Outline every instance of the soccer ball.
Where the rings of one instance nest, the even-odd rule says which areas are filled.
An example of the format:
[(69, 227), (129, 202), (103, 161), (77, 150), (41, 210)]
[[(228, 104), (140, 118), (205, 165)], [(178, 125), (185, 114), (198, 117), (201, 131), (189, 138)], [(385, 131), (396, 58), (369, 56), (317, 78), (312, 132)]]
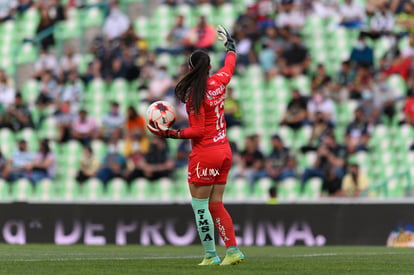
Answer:
[(166, 130), (170, 128), (175, 121), (176, 120), (176, 116), (175, 109), (172, 104), (166, 101), (156, 101), (149, 106), (146, 113), (147, 119), (149, 124), (154, 123), (156, 123), (161, 130)]

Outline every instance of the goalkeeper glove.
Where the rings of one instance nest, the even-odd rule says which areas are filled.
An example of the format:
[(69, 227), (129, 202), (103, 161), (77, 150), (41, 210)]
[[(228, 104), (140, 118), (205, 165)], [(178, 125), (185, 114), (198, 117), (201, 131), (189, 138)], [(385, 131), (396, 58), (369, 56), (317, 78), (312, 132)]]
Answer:
[(226, 47), (227, 52), (232, 51), (236, 53), (236, 44), (234, 40), (226, 29), (220, 25), (218, 25), (217, 29), (218, 39), (224, 42), (224, 46)]
[(147, 123), (147, 127), (150, 132), (157, 136), (165, 138), (179, 139), (180, 137), (180, 130), (171, 130), (169, 129), (165, 130), (161, 130), (156, 123), (152, 122), (148, 124)]

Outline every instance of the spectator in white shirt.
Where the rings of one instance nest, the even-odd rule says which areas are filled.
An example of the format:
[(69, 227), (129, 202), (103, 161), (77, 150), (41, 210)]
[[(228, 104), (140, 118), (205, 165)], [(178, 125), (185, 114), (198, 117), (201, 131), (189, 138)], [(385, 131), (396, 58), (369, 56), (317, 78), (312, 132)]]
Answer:
[(4, 0), (0, 1), (0, 22), (3, 22), (12, 18), (13, 14), (16, 12), (18, 4), (18, 1), (16, 0)]
[(3, 177), (9, 181), (12, 182), (21, 178), (25, 178), (29, 179), (29, 175), (28, 173), (31, 169), (31, 165), (35, 158), (35, 154), (28, 150), (27, 142), (24, 140), (18, 140), (18, 148), (12, 155), (7, 164), (3, 174)]
[(106, 38), (110, 41), (120, 37), (123, 33), (127, 31), (130, 24), (129, 18), (123, 13), (119, 10), (119, 8), (116, 3), (113, 2), (110, 6), (110, 11), (108, 16), (105, 20), (103, 30), (104, 33)]
[(362, 27), (362, 25), (365, 19), (365, 8), (356, 1), (354, 0), (345, 0), (343, 4), (340, 7), (341, 24), (340, 25), (347, 28), (358, 28)]
[(82, 98), (84, 92), (84, 88), (82, 82), (78, 76), (77, 72), (72, 70), (69, 74), (68, 78), (68, 82), (66, 84), (63, 88), (60, 100), (63, 101), (70, 101), (71, 105), (71, 113), (77, 113), (79, 110)]
[(317, 90), (313, 93), (313, 94), (311, 98), (308, 103), (307, 108), (309, 119), (312, 122), (314, 122), (316, 113), (319, 112), (323, 114), (326, 121), (328, 121), (334, 123), (335, 104), (334, 103), (331, 99), (325, 97), (321, 91)]
[(34, 77), (40, 79), (42, 75), (46, 70), (51, 71), (53, 75), (57, 75), (58, 71), (59, 68), (58, 63), (56, 56), (51, 53), (50, 54), (46, 48), (42, 48), (37, 59), (37, 60), (34, 65), (35, 72)]
[(305, 21), (305, 18), (303, 14), (297, 9), (296, 8), (293, 0), (282, 0), (281, 3), (280, 7), (280, 11), (277, 16), (276, 21), (276, 25), (278, 28), (287, 29), (291, 31), (297, 31), (301, 29), (304, 25)]
[(8, 84), (7, 77), (4, 71), (0, 69), (0, 105), (2, 105), (4, 109), (6, 109), (15, 102), (15, 90)]
[(108, 141), (109, 140), (118, 140), (122, 135), (122, 130), (125, 122), (125, 118), (124, 117), (120, 112), (118, 103), (112, 100), (111, 104), (111, 108), (109, 113), (105, 114), (103, 118), (102, 124), (101, 135), (100, 133), (101, 138)]
[(73, 47), (68, 46), (70, 47), (65, 48), (65, 52), (64, 56), (60, 59), (60, 72), (64, 74), (65, 79), (68, 75), (70, 73), (68, 72), (73, 70), (77, 71), (81, 60), (81, 55), (77, 53), (75, 53)]
[(373, 15), (370, 20), (370, 25), (368, 31), (361, 32), (364, 36), (368, 36), (372, 39), (377, 39), (383, 36), (390, 35), (395, 25), (395, 21), (394, 16), (390, 11), (387, 4), (383, 2), (377, 9)]

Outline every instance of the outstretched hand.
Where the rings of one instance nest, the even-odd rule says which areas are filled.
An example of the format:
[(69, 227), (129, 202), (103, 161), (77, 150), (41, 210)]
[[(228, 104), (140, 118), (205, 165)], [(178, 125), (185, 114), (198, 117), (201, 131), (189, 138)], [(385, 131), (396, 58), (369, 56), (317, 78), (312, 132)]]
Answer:
[(217, 31), (218, 39), (222, 41), (223, 41), (224, 45), (226, 48), (227, 52), (230, 51), (236, 52), (236, 45), (234, 40), (227, 30), (227, 29), (220, 25), (217, 26)]
[(147, 129), (153, 134), (160, 137), (167, 138), (171, 138), (176, 139), (180, 138), (179, 136), (180, 130), (171, 130), (169, 129), (165, 130), (161, 130), (156, 123), (152, 122), (151, 122), (147, 124)]

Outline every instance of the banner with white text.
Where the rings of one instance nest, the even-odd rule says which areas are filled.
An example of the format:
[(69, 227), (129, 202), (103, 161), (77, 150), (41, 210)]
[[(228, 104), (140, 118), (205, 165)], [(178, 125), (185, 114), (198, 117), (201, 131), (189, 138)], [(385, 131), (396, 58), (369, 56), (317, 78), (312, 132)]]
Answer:
[[(40, 243), (52, 243), (60, 245), (80, 244), (95, 245), (115, 244), (120, 245), (132, 244), (141, 245), (174, 245), (181, 246), (199, 243), (192, 210), (190, 205), (84, 205), (35, 204), (14, 203), (10, 204), (0, 204), (0, 242), (15, 244)], [(308, 246), (341, 245), (386, 245), (390, 234), (398, 234), (404, 226), (412, 226), (414, 222), (414, 205), (395, 204), (373, 204), (368, 205), (348, 204), (316, 205), (306, 204), (278, 205), (240, 205), (230, 204), (227, 208), (233, 219), (239, 245), (254, 246), (262, 246), (266, 245), (281, 246), (303, 245)], [(219, 239), (218, 233), (215, 239)]]

